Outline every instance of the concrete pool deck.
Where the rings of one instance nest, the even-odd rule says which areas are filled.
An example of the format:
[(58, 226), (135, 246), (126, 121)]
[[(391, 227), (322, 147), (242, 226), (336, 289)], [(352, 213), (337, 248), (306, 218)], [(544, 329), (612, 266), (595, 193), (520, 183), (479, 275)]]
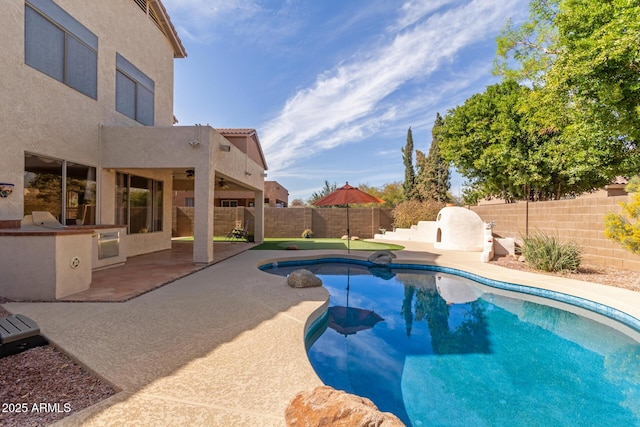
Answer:
[[(40, 325), (42, 333), (53, 343), (120, 390), (115, 396), (59, 421), (56, 426), (182, 425), (187, 426), (284, 426), (284, 409), (297, 392), (319, 386), (321, 382), (308, 362), (303, 339), (306, 325), (325, 309), (328, 295), (324, 288), (294, 289), (287, 286), (285, 278), (260, 271), (257, 266), (267, 260), (290, 258), (305, 258), (330, 255), (347, 256), (346, 251), (247, 251), (129, 301), (120, 303), (8, 303), (3, 306), (12, 312), (27, 315)], [(618, 309), (640, 319), (640, 293), (618, 288), (512, 270), (480, 262), (480, 253), (436, 251), (430, 243), (398, 242), (406, 248), (397, 252), (396, 262), (421, 262), (460, 269), (492, 279), (544, 288), (578, 296)], [(366, 259), (370, 253), (353, 251), (350, 258)]]

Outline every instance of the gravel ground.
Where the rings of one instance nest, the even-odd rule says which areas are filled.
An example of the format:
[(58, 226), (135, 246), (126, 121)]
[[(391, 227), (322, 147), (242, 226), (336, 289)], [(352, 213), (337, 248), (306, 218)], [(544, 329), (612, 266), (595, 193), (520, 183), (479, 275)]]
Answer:
[(502, 257), (490, 262), (493, 264), (508, 268), (532, 272), (539, 274), (544, 274), (591, 282), (638, 291), (640, 291), (640, 273), (638, 272), (620, 269), (619, 268), (582, 264), (577, 272), (569, 273), (551, 273), (543, 272), (530, 268), (526, 263), (518, 261), (509, 257)]
[[(52, 346), (45, 346), (35, 348), (19, 354), (0, 359), (0, 411), (0, 425), (4, 427), (21, 427), (44, 426), (52, 423), (115, 394), (115, 390), (108, 384), (100, 380)], [(559, 276), (640, 291), (640, 273), (602, 266), (584, 265), (575, 273), (541, 273), (530, 268), (524, 263), (506, 257), (491, 261), (492, 264), (514, 269)], [(0, 318), (9, 315), (0, 305)], [(47, 407), (39, 408), (41, 403), (54, 404)], [(0, 304), (9, 301), (0, 297)], [(27, 412), (16, 412), (24, 408)]]
[[(49, 345), (33, 348), (27, 351), (0, 359), (0, 427), (26, 427), (45, 426), (50, 424), (115, 394), (115, 390), (107, 383), (100, 380), (54, 347)], [(0, 318), (11, 314), (0, 306)], [(0, 297), (0, 304), (8, 301)]]

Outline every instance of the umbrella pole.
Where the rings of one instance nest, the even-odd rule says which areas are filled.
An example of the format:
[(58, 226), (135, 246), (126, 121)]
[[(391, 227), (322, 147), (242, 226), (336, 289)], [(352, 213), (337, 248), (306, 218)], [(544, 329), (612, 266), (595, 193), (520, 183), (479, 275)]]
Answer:
[(347, 294), (346, 303), (347, 311), (348, 313), (349, 301), (350, 283), (350, 267), (348, 267), (347, 282)]
[(348, 249), (348, 253), (350, 253), (350, 242), (351, 238), (350, 234), (350, 230), (349, 211), (349, 204), (347, 204), (347, 231)]

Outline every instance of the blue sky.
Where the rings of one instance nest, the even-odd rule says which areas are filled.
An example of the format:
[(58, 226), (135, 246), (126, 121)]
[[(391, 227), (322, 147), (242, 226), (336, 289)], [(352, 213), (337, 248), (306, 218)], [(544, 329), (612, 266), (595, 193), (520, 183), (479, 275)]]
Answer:
[[(256, 128), (268, 163), (268, 180), (276, 180), (290, 191), (289, 201), (299, 197), (304, 200), (323, 187), (325, 179), (331, 183), (376, 186), (405, 179), (401, 148), (405, 145), (407, 130), (411, 125), (415, 148), (428, 153), (436, 111), (443, 114), (498, 80), (490, 72), (495, 55), (495, 38), (510, 17), (516, 23), (527, 18), (529, 0), (433, 0), (411, 1), (375, 0), (299, 0), (277, 1), (245, 0), (162, 0), (188, 52), (188, 58), (175, 61), (175, 114), (181, 125), (208, 124), (217, 128)], [(457, 195), (464, 179), (454, 173), (451, 190)]]

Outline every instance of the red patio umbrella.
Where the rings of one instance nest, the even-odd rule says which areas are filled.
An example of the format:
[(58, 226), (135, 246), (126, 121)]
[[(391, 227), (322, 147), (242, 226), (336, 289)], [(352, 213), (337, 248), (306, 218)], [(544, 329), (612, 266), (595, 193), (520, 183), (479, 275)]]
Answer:
[(328, 309), (329, 319), (328, 326), (345, 336), (357, 333), (357, 332), (372, 328), (379, 322), (385, 320), (372, 310), (349, 307), (350, 279), (350, 268), (347, 268), (346, 306), (333, 306)]
[(357, 333), (357, 332), (372, 328), (377, 323), (384, 320), (383, 318), (373, 311), (345, 306), (333, 306), (328, 309), (329, 315), (329, 322), (328, 326), (345, 336)]
[(328, 195), (321, 198), (313, 203), (314, 206), (323, 206), (346, 205), (347, 211), (347, 232), (348, 252), (350, 252), (350, 242), (351, 238), (349, 226), (349, 204), (380, 203), (385, 202), (383, 200), (360, 190), (356, 187), (350, 186), (347, 181), (345, 185), (337, 189)]

